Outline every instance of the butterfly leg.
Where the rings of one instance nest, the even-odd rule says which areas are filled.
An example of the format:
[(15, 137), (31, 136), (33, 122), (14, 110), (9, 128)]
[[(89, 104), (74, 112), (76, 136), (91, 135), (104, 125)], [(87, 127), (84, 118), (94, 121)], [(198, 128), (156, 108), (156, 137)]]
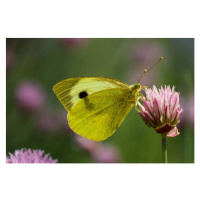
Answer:
[(145, 98), (147, 102), (148, 100), (145, 96), (140, 93), (138, 95), (138, 98), (135, 104), (135, 109), (138, 113), (139, 109), (137, 107), (137, 103), (141, 98), (141, 101), (144, 97)]
[(138, 113), (139, 109), (137, 107), (137, 103), (141, 98), (141, 101), (144, 97), (145, 99), (144, 95), (143, 95), (140, 93), (139, 92), (137, 100), (135, 104), (135, 109)]
[(138, 100), (141, 99), (141, 101), (144, 97), (146, 101), (148, 101), (150, 100), (146, 98), (148, 97), (146, 97), (140, 93), (139, 94)]
[(139, 108), (138, 110), (137, 105), (135, 105), (135, 109), (138, 113), (139, 112)]
[(138, 95), (138, 99), (142, 99), (146, 97), (140, 93)]

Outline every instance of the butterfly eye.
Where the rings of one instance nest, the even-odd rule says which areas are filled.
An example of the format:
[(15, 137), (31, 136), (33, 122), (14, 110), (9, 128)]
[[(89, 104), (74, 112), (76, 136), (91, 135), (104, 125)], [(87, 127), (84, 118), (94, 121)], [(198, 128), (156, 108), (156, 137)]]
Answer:
[(89, 95), (88, 94), (86, 91), (81, 92), (79, 94), (79, 98), (81, 98), (81, 99)]

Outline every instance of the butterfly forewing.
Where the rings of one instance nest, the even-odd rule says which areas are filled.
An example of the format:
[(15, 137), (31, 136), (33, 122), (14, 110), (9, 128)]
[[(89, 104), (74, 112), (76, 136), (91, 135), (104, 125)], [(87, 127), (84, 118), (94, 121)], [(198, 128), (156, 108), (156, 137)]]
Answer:
[(114, 79), (98, 77), (76, 77), (74, 78), (70, 78), (62, 81), (57, 84), (53, 87), (53, 89), (55, 93), (67, 111), (70, 111), (74, 105), (75, 105), (83, 98), (96, 92), (104, 90), (113, 88), (117, 88), (128, 89), (129, 86), (125, 83)]

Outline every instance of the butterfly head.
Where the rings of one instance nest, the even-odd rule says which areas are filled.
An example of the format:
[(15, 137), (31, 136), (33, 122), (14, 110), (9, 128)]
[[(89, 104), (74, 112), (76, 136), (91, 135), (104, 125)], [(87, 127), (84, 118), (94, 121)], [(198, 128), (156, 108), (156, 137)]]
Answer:
[(133, 93), (138, 93), (141, 89), (141, 84), (139, 83), (134, 84), (136, 85), (132, 85), (131, 84), (130, 89), (132, 92)]

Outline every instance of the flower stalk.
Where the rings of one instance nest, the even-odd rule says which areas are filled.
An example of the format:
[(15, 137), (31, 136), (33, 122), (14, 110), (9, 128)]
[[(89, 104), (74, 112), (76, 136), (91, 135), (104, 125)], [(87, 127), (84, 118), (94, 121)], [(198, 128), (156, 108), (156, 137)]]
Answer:
[(166, 138), (166, 134), (163, 134), (162, 137), (162, 163), (167, 163), (167, 149)]

